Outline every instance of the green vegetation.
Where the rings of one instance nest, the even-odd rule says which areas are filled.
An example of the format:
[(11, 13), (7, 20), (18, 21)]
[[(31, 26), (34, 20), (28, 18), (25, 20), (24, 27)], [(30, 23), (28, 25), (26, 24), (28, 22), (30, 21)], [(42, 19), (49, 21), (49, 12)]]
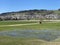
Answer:
[[(55, 29), (59, 30), (60, 28), (60, 22), (55, 22), (57, 23), (49, 22), (51, 23), (47, 22), (44, 22), (41, 24), (38, 23), (36, 22), (26, 22), (28, 21), (24, 22), (19, 22), (21, 21), (17, 22), (0, 22), (0, 31), (3, 30), (17, 30), (24, 29), (22, 30), (29, 29), (33, 30), (36, 29), (34, 30), (46, 29)], [(37, 23), (33, 25), (28, 25), (16, 26), (3, 26), (2, 28), (2, 25), (8, 25), (21, 24), (26, 24), (29, 23), (27, 24), (33, 23)]]
[(17, 24), (21, 24), (32, 23), (36, 23), (36, 21), (18, 21), (15, 20), (11, 21), (0, 21), (0, 25), (8, 25)]
[(60, 15), (60, 11), (59, 10), (55, 10), (54, 13)]
[[(27, 29), (32, 30), (45, 30), (43, 29), (47, 30), (45, 29), (51, 30), (49, 29), (53, 30), (51, 29), (56, 30), (60, 30), (60, 22), (55, 22), (57, 23), (53, 22), (42, 22), (42, 24), (39, 24), (38, 22), (34, 21), (27, 21), (29, 22), (25, 21), (20, 21), (22, 22), (18, 21), (1, 21), (0, 24), (0, 31), (13, 30), (29, 30)], [(31, 39), (19, 38), (12, 37), (4, 36), (0, 36), (0, 45), (55, 45), (55, 43), (57, 41), (59, 41), (60, 43), (60, 40), (56, 39), (58, 40), (52, 42), (47, 42), (40, 39), (30, 38)], [(29, 23), (27, 24), (33, 23), (38, 23), (36, 24), (32, 25), (28, 25), (16, 26), (7, 26), (1, 27), (1, 25), (8, 25), (21, 24), (25, 24)], [(56, 43), (58, 45), (60, 44), (58, 43)]]
[(41, 40), (40, 42), (38, 39), (29, 39), (17, 38), (5, 37), (0, 37), (0, 45), (39, 45), (43, 44), (44, 41)]

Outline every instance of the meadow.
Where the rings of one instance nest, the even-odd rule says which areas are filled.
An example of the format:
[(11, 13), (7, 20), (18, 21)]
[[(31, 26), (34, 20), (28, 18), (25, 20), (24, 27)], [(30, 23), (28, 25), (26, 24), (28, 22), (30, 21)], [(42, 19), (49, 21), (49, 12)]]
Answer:
[[(2, 30), (15, 30), (16, 28), (17, 30), (23, 29), (24, 30), (24, 29), (31, 29), (31, 30), (35, 30), (36, 29), (36, 30), (47, 29), (49, 30), (49, 29), (54, 29), (54, 30), (56, 29), (56, 30), (59, 30), (60, 29), (60, 22), (46, 22), (44, 21), (42, 22), (42, 24), (39, 24), (39, 21), (2, 21), (0, 22), (0, 31), (2, 31)], [(23, 26), (5, 26), (5, 25), (17, 25), (18, 24), (19, 25), (19, 24), (30, 24), (33, 23), (32, 25), (23, 25)], [(34, 24), (34, 23), (37, 23), (37, 24)], [(33, 24), (34, 24), (34, 25)]]
[[(60, 38), (57, 39), (52, 41), (46, 41), (46, 40), (43, 40), (38, 38), (32, 37), (32, 38), (26, 38), (24, 37), (23, 39), (22, 37), (17, 38), (15, 37), (15, 33), (18, 34), (22, 33), (22, 34), (27, 34), (28, 35), (29, 34), (30, 35), (31, 34), (32, 35), (32, 34), (38, 35), (38, 34), (41, 34), (41, 32), (38, 31), (38, 32), (35, 32), (33, 31), (33, 32), (31, 31), (30, 32), (27, 32), (25, 31), (25, 32), (23, 32), (23, 33), (22, 32), (19, 32), (19, 30), (34, 30), (37, 31), (37, 30), (51, 30), (52, 31), (52, 30), (54, 31), (57, 30), (59, 32), (60, 29), (60, 22), (46, 22), (44, 21), (42, 22), (42, 24), (39, 24), (39, 21), (0, 21), (0, 45), (59, 45), (60, 43), (59, 43), (60, 42)], [(8, 33), (6, 31), (8, 31), (9, 34), (6, 35), (12, 34), (11, 33), (9, 33), (10, 31), (13, 31), (13, 30), (18, 30), (19, 33), (14, 32), (14, 35), (6, 36), (5, 34), (2, 34), (2, 32)], [(17, 25), (17, 24), (32, 24), (32, 25), (21, 25), (21, 26), (5, 26), (5, 25)], [(56, 38), (54, 36), (56, 36), (56, 33), (54, 32), (54, 33), (52, 33), (52, 37), (49, 38)], [(48, 33), (50, 36), (51, 34), (49, 34), (50, 32), (47, 32), (46, 35)], [(45, 33), (42, 33), (42, 34), (45, 34)], [(11, 37), (11, 36), (14, 36), (14, 37)], [(30, 33), (30, 32), (32, 32), (32, 33)], [(36, 23), (36, 24), (33, 24)], [(58, 35), (59, 33), (57, 34)], [(34, 33), (33, 33), (34, 32)], [(13, 33), (12, 33), (13, 34)], [(1, 35), (2, 34), (2, 35)]]

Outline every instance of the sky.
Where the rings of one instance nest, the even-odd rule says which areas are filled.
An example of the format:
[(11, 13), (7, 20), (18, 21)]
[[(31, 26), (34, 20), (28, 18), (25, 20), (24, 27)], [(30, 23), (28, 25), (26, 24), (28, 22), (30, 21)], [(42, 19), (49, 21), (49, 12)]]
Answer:
[(56, 10), (60, 8), (60, 0), (0, 0), (0, 13), (10, 12), (17, 11), (25, 10), (36, 9), (43, 9), (52, 10)]

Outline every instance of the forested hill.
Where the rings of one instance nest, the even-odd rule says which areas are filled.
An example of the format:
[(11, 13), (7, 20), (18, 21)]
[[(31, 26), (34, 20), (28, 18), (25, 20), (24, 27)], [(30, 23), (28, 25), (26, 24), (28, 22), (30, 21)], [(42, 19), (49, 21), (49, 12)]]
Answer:
[(43, 9), (37, 10), (39, 9), (35, 9), (33, 10), (29, 10), (19, 11), (11, 12), (1, 13), (0, 15), (4, 15), (16, 13), (23, 13), (29, 15), (39, 14), (43, 15), (52, 14), (56, 14), (60, 15), (60, 9), (56, 10), (47, 10)]
[(39, 10), (35, 9), (33, 10), (27, 10), (21, 11), (11, 12), (1, 13), (0, 15), (3, 15), (15, 13), (24, 13), (29, 15), (30, 13), (30, 15), (37, 14), (43, 14), (41, 15), (51, 14), (55, 12), (52, 10), (45, 10), (43, 9)]

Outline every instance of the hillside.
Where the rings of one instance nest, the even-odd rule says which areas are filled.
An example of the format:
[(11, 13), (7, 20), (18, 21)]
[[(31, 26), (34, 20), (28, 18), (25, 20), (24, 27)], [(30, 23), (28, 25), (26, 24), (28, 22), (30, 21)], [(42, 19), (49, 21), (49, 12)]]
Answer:
[(1, 13), (0, 16), (0, 20), (29, 20), (33, 19), (34, 20), (47, 19), (47, 20), (50, 19), (48, 20), (52, 19), (55, 20), (56, 19), (60, 19), (60, 10), (45, 10), (43, 9), (39, 10), (35, 9), (33, 10), (29, 10), (19, 11), (13, 12)]

